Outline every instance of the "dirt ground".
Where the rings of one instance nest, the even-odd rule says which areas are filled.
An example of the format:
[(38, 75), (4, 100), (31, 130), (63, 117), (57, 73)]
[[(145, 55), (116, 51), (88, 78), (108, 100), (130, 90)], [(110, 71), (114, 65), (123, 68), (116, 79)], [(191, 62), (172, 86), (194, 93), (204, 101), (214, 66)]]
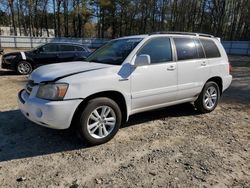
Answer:
[(27, 79), (25, 76), (18, 76), (10, 71), (0, 70), (0, 187), (121, 187), (243, 187), (250, 187), (250, 57), (231, 57), (234, 78), (231, 87), (225, 92), (219, 105), (215, 111), (209, 114), (198, 114), (191, 105), (185, 104), (136, 115), (131, 117), (129, 121), (110, 142), (99, 146), (87, 147), (69, 130), (61, 131), (49, 129), (31, 123), (22, 116), (18, 109), (16, 99), (17, 93), (24, 85)]

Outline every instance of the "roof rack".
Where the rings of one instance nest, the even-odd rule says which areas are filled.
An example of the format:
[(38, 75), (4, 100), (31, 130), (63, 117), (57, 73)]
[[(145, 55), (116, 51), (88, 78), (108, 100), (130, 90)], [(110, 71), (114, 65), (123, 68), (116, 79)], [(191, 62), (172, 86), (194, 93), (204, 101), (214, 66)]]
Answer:
[(201, 33), (186, 32), (180, 32), (168, 31), (165, 31), (161, 32), (154, 32), (149, 34), (149, 35), (162, 34), (169, 34), (184, 35), (188, 35), (199, 36), (208, 37), (212, 37), (210, 38), (215, 37), (213, 35)]

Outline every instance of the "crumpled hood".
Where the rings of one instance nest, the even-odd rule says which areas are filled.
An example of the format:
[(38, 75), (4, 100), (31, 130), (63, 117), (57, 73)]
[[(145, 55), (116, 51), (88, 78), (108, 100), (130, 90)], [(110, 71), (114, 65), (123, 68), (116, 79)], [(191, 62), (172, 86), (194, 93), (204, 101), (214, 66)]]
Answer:
[(74, 62), (60, 63), (42, 66), (37, 69), (33, 71), (29, 78), (29, 80), (33, 80), (36, 83), (38, 83), (46, 81), (53, 81), (58, 80), (62, 78), (76, 74), (92, 71), (93, 71), (105, 68), (112, 66), (112, 65), (103, 64), (97, 63), (93, 63), (78, 61), (80, 62)]

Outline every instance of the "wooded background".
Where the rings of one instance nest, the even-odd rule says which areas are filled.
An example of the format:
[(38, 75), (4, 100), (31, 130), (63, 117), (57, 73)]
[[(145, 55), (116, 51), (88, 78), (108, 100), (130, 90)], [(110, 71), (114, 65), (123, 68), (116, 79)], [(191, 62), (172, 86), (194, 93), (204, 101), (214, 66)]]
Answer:
[(0, 0), (0, 26), (11, 26), (14, 34), (30, 36), (41, 36), (41, 32), (46, 32), (49, 37), (48, 29), (51, 28), (55, 30), (55, 37), (85, 37), (114, 38), (126, 35), (149, 33), (156, 31), (177, 31), (200, 32), (212, 34), (226, 40), (250, 40), (250, 0), (130, 0), (38, 0)]

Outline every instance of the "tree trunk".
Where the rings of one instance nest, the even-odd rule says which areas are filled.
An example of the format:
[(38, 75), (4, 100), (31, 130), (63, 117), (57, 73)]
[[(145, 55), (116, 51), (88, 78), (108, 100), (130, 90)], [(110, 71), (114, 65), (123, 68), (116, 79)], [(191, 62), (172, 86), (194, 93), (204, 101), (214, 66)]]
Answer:
[(68, 0), (64, 0), (63, 2), (64, 12), (64, 29), (65, 31), (64, 36), (68, 37), (69, 36), (68, 25)]
[(58, 37), (61, 37), (61, 30), (60, 15), (60, 10), (61, 0), (57, 0), (57, 27), (58, 25), (57, 29)]
[(14, 34), (16, 37), (17, 33), (15, 22), (15, 17), (14, 12), (13, 1), (15, 0), (9, 0), (9, 5), (11, 13), (12, 23), (12, 25), (14, 30)]

